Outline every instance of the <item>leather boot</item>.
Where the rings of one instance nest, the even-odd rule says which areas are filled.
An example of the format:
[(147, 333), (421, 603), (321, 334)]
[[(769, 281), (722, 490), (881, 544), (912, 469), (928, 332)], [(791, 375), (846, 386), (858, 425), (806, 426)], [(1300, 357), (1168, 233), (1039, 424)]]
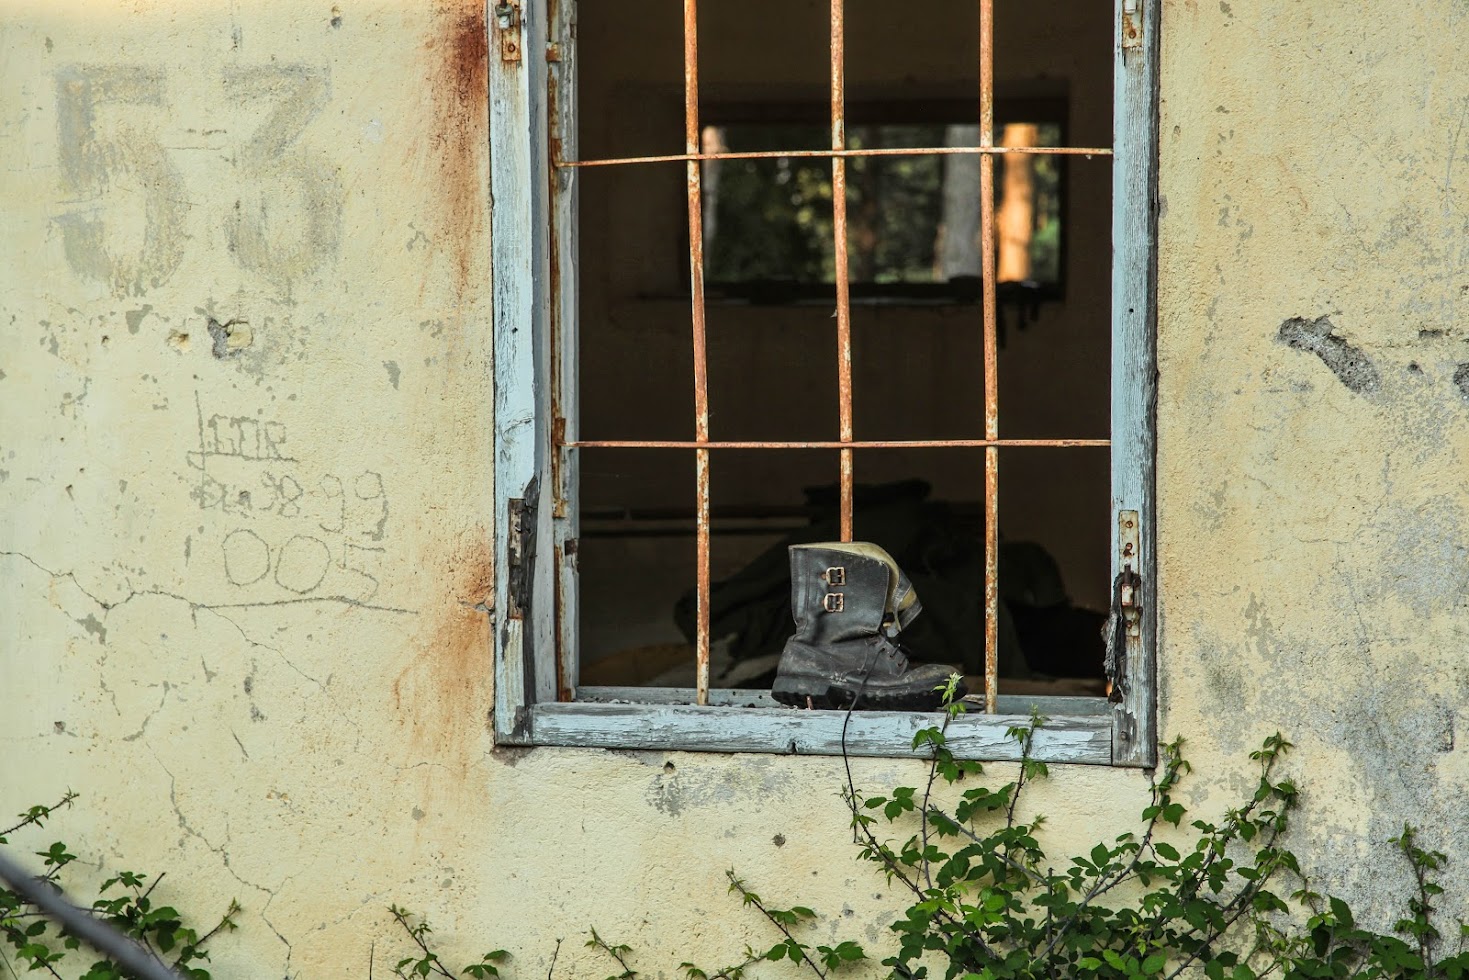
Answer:
[[(897, 635), (922, 609), (910, 581), (884, 549), (869, 542), (792, 544), (789, 549), (795, 634), (786, 642), (771, 695), (781, 703), (797, 707), (846, 708), (855, 702), (858, 708), (892, 710), (934, 710), (942, 703), (941, 689), (956, 668), (929, 664), (910, 667), (906, 653), (897, 642)], [(966, 691), (961, 683), (955, 695), (962, 697)]]

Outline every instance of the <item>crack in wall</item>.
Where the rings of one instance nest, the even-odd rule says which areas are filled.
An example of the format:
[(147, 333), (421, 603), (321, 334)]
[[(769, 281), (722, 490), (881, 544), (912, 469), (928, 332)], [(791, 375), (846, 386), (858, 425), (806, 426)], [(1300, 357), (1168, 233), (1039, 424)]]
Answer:
[[(226, 604), (200, 603), (180, 594), (158, 589), (136, 590), (129, 583), (127, 596), (116, 602), (108, 603), (82, 586), (73, 572), (58, 572), (46, 567), (22, 552), (0, 550), (0, 557), (18, 557), (54, 579), (69, 579), (82, 594), (102, 609), (102, 621), (91, 615), (76, 621), (106, 644), (105, 622), (110, 612), (141, 596), (157, 596), (183, 603), (189, 607), (191, 620), (197, 628), (197, 616), (201, 610), (216, 617), (233, 628), (249, 647), (268, 650), (296, 674), (315, 685), (337, 716), (353, 730), (356, 737), (352, 750), (359, 753), (363, 735), (361, 725), (346, 713), (331, 693), (327, 684), (299, 667), (278, 647), (255, 639), (233, 618), (220, 610), (294, 604), (303, 600), (285, 600), (276, 602)], [(115, 693), (107, 685), (100, 669), (98, 675), (100, 688), (110, 699), (117, 714), (122, 715)], [(137, 731), (122, 740), (132, 742), (143, 735), (150, 720), (164, 705), (161, 701), (159, 707), (149, 714)], [(369, 606), (350, 600), (351, 605), (369, 609), (417, 615), (416, 611)], [(210, 671), (201, 654), (201, 665), (207, 682), (218, 673)], [(106, 656), (99, 661), (99, 666), (105, 666)], [(165, 681), (165, 702), (169, 690)], [(96, 624), (95, 629), (88, 621)]]

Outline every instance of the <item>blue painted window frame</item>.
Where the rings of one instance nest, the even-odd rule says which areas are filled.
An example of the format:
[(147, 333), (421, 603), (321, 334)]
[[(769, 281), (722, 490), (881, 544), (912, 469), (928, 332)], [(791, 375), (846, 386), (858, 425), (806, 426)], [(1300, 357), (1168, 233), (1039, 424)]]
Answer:
[[(491, 6), (489, 46), (494, 376), (495, 736), (498, 744), (911, 757), (913, 733), (939, 717), (915, 713), (797, 711), (747, 691), (711, 692), (711, 705), (694, 707), (691, 692), (661, 689), (577, 689), (575, 575), (577, 451), (556, 447), (576, 438), (576, 170), (551, 168), (551, 144), (566, 158), (575, 158), (575, 0), (520, 0)], [(1136, 512), (1142, 522), (1136, 568), (1142, 583), (1141, 643), (1129, 658), (1121, 699), (1000, 697), (999, 714), (966, 713), (949, 727), (949, 744), (960, 756), (984, 760), (1016, 759), (1016, 746), (1005, 730), (1027, 719), (1032, 703), (1050, 718), (1034, 740), (1035, 757), (1048, 762), (1149, 767), (1156, 761), (1155, 417), (1157, 58), (1161, 0), (1116, 0), (1114, 46), (1112, 504), (1114, 514)], [(1122, 571), (1114, 552), (1113, 575)]]

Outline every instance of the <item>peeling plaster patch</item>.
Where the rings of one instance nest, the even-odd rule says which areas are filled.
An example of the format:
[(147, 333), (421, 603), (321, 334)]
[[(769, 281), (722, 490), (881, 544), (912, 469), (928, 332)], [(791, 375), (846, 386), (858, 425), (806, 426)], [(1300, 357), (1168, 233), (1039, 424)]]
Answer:
[(1462, 398), (1466, 401), (1469, 401), (1469, 362), (1459, 364), (1453, 376), (1453, 382), (1458, 389)]
[(399, 389), (400, 369), (396, 361), (384, 361), (383, 365), (387, 372), (391, 383), (395, 390)]
[(97, 636), (100, 643), (105, 644), (107, 635), (107, 629), (100, 620), (98, 620), (94, 614), (90, 614), (84, 619), (76, 620), (88, 633)]
[(166, 342), (174, 350), (179, 353), (188, 353), (191, 348), (191, 343), (189, 334), (175, 330), (171, 330)]
[(134, 335), (138, 334), (143, 318), (149, 314), (154, 308), (149, 304), (144, 304), (141, 309), (129, 311), (125, 314), (128, 329), (130, 334)]
[(425, 817), (425, 812), (416, 806), (412, 808), (411, 814), (413, 821), (420, 821)]
[(341, 27), (343, 18), (341, 12), (340, 7), (334, 5), (331, 9), (330, 26), (334, 29), (338, 29)]
[(1334, 326), (1326, 315), (1311, 320), (1295, 317), (1285, 320), (1281, 325), (1276, 339), (1292, 348), (1316, 354), (1347, 388), (1357, 394), (1375, 393), (1380, 387), (1380, 377), (1376, 366), (1363, 352), (1332, 333)]
[(384, 139), (384, 128), (380, 119), (372, 119), (362, 127), (362, 134), (364, 139), (370, 143), (377, 144), (381, 144)]
[(212, 353), (215, 358), (220, 359), (235, 356), (253, 343), (253, 333), (245, 320), (237, 318), (221, 323), (210, 315), (207, 319), (207, 329), (213, 341)]

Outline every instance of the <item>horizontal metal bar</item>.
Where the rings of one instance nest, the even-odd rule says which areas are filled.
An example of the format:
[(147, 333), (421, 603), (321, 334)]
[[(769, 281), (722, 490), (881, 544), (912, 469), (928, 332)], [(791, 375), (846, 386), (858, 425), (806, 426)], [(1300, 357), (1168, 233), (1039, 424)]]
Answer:
[[(917, 731), (942, 725), (942, 713), (866, 711), (847, 712), (826, 710), (573, 702), (537, 704), (531, 707), (531, 744), (666, 751), (751, 752), (788, 754), (926, 758), (926, 753), (911, 746)], [(1105, 715), (1052, 718), (1036, 730), (1031, 755), (1035, 760), (1050, 763), (1112, 765), (1112, 719)], [(946, 746), (957, 758), (990, 761), (1018, 761), (1021, 749), (1007, 729), (1029, 724), (1028, 714), (985, 714), (971, 712), (954, 719), (946, 730)]]
[(1000, 439), (907, 440), (803, 441), (711, 441), (705, 442), (682, 440), (579, 440), (563, 443), (567, 448), (666, 449), (743, 449), (747, 450), (834, 449), (893, 449), (1013, 447), (1077, 448), (1110, 446), (1110, 439)]
[(1088, 147), (1035, 147), (976, 146), (972, 147), (914, 147), (850, 149), (731, 151), (716, 153), (688, 153), (635, 157), (566, 161), (555, 161), (556, 168), (579, 168), (639, 164), (696, 161), (795, 158), (834, 158), (939, 155), (1002, 155), (1007, 154), (1093, 156), (1110, 157), (1113, 152), (1110, 148)]

